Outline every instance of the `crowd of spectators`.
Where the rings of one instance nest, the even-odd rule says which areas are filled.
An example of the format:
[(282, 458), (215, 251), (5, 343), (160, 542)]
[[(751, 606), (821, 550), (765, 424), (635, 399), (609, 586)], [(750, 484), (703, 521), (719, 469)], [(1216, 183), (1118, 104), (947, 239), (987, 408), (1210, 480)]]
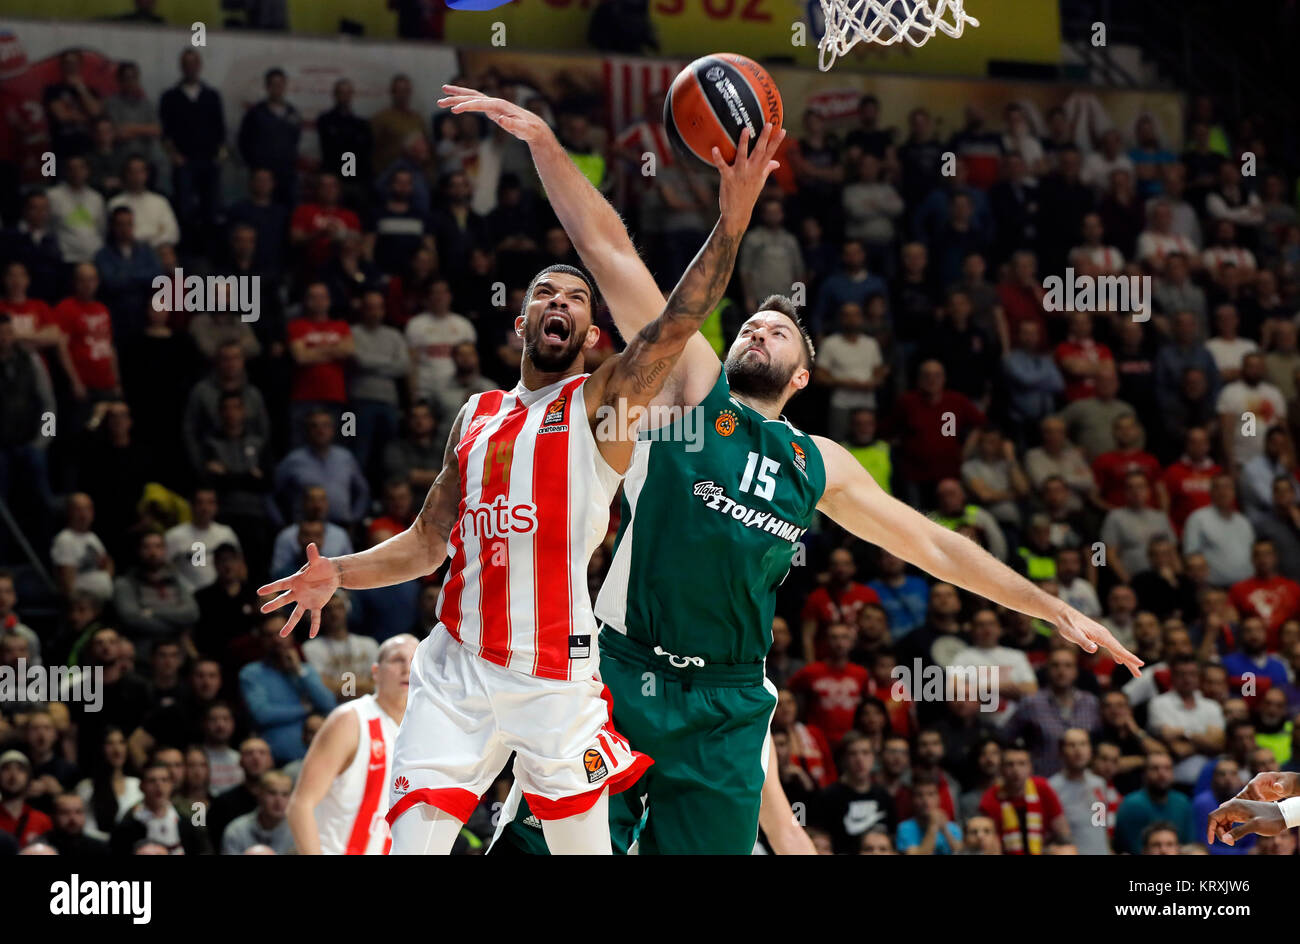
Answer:
[[(769, 292), (800, 297), (819, 350), (813, 387), (790, 404), (792, 420), (843, 442), (881, 486), (971, 539), (1109, 629), (1147, 663), (1140, 675), (1068, 645), (1035, 619), (989, 605), (819, 520), (780, 595), (767, 674), (781, 691), (773, 726), (781, 782), (822, 852), (985, 854), (1204, 852), (1205, 815), (1255, 772), (1300, 765), (1300, 472), (1296, 465), (1300, 243), (1294, 169), (1272, 159), (1250, 118), (1227, 122), (1208, 99), (1190, 102), (1180, 151), (1146, 118), (1082, 146), (1061, 108), (1038, 129), (1014, 101), (995, 124), (975, 106), (947, 139), (919, 103), (901, 130), (881, 125), (879, 101), (865, 95), (850, 122), (800, 115), (743, 243), (731, 292), (703, 329), (718, 349)], [(18, 526), (0, 528), (0, 663), (104, 671), (100, 710), (69, 700), (0, 703), (0, 848), (43, 844), (64, 853), (293, 851), (284, 806), (307, 745), (338, 700), (363, 695), (378, 642), (434, 626), (439, 579), (340, 594), (324, 610), (320, 637), (280, 637), (284, 614), (260, 615), (256, 586), (299, 568), (312, 541), (328, 556), (368, 547), (409, 526), (439, 467), (452, 418), (470, 394), (516, 383), (522, 349), (512, 327), (530, 277), (545, 262), (579, 262), (519, 143), (473, 115), (423, 114), (411, 108), (412, 78), (392, 76), (388, 108), (356, 115), (349, 79), (307, 128), (279, 69), (265, 74), (265, 96), (228, 129), (220, 92), (203, 81), (201, 52), (185, 50), (176, 82), (155, 103), (141, 91), (139, 64), (121, 63), (112, 96), (91, 91), (71, 50), (42, 96), (59, 178), (26, 186), (0, 236), (0, 498)], [(661, 286), (669, 288), (703, 242), (717, 214), (716, 175), (660, 148), (655, 118), (608, 135), (600, 100), (552, 100), (525, 82), (492, 72), (457, 80), (511, 98), (548, 119), (578, 166), (621, 209)], [(1050, 311), (1043, 280), (1070, 267), (1076, 275), (1149, 277), (1152, 299), (1141, 311)], [(257, 320), (245, 320), (220, 287), (214, 304), (171, 306), (155, 297), (153, 278), (179, 270), (260, 285)], [(935, 668), (993, 669), (996, 698), (919, 698), (895, 676)], [(505, 781), (485, 797), (466, 834), (479, 849)], [(1295, 853), (1294, 833), (1210, 852)], [(592, 365), (621, 345), (606, 315)], [(596, 554), (590, 581), (597, 588), (610, 555)], [(319, 138), (319, 162), (303, 157), (307, 134)], [(1258, 173), (1243, 178), (1241, 152), (1252, 152)]]

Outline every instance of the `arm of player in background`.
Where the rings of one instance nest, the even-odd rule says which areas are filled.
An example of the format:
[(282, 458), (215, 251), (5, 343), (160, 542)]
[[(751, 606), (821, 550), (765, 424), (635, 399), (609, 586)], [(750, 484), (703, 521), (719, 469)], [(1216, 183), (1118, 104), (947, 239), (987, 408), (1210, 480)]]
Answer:
[(1101, 646), (1107, 649), (1113, 658), (1137, 675), (1143, 662), (1117, 642), (1109, 630), (1033, 584), (967, 538), (936, 523), (903, 502), (885, 493), (857, 460), (841, 446), (821, 436), (813, 436), (826, 466), (827, 487), (817, 508), (862, 540), (872, 542), (940, 579), (1012, 609), (1052, 623), (1063, 637), (1091, 653)]
[(793, 811), (780, 782), (779, 765), (774, 743), (769, 743), (768, 758), (764, 783), (762, 788), (759, 825), (777, 855), (816, 855), (816, 849), (804, 828), (796, 821)]
[[(513, 103), (463, 87), (443, 85), (446, 96), (437, 103), (455, 112), (478, 111), (527, 144), (551, 206), (601, 293), (621, 334), (628, 339), (658, 318), (667, 302), (634, 245), (618, 212), (577, 167), (543, 119)], [(688, 343), (658, 402), (695, 404), (704, 398), (716, 381), (721, 363), (709, 342), (697, 331)]]
[(314, 814), (315, 807), (325, 798), (334, 780), (350, 765), (357, 746), (360, 728), (357, 713), (342, 705), (332, 711), (308, 747), (297, 781), (289, 798), (286, 813), (298, 855), (321, 855), (319, 831)]
[(307, 546), (307, 563), (295, 574), (259, 587), (258, 595), (280, 594), (260, 607), (264, 614), (291, 602), (296, 605), (280, 634), (286, 637), (305, 613), (310, 615), (310, 637), (314, 638), (319, 631), (320, 611), (338, 589), (366, 589), (387, 586), (422, 577), (436, 570), (446, 556), (448, 539), (458, 519), (460, 495), (459, 467), (454, 448), (460, 439), (465, 410), (463, 406), (454, 423), (445, 449), (443, 467), (428, 493), (420, 513), (406, 530), (365, 551), (335, 558), (321, 557), (314, 543)]
[[(749, 129), (742, 131), (735, 163), (728, 166), (715, 146), (712, 157), (721, 177), (720, 215), (709, 238), (671, 294), (660, 316), (640, 330), (630, 341), (625, 351), (605, 361), (587, 381), (587, 407), (601, 454), (614, 469), (624, 471), (630, 463), (641, 413), (659, 394), (682, 353), (703, 322), (719, 302), (731, 277), (740, 241), (767, 176), (779, 165), (772, 157), (786, 133), (767, 124), (751, 153), (748, 149)], [(602, 432), (603, 417), (613, 413), (616, 428)]]

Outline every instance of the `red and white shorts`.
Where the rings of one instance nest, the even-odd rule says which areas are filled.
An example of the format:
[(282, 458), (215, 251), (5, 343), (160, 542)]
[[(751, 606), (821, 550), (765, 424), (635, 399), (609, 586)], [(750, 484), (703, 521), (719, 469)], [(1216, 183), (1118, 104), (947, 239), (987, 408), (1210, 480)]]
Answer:
[(594, 805), (603, 789), (615, 794), (633, 785), (654, 761), (631, 748), (612, 726), (612, 699), (598, 678), (570, 681), (542, 679), (495, 665), (471, 653), (439, 626), (420, 644), (413, 660), (406, 711), (394, 745), (388, 824), (417, 803), (427, 803), (466, 822), (514, 751), (514, 776), (538, 819), (559, 819), (584, 812)]

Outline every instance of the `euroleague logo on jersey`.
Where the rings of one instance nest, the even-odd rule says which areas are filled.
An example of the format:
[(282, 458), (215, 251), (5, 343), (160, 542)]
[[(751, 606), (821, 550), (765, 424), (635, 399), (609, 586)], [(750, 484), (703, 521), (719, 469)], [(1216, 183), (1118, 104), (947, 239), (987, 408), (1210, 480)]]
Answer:
[(594, 749), (587, 749), (583, 757), (583, 763), (588, 777), (589, 783), (593, 783), (605, 777), (608, 772), (604, 759), (600, 752)]
[(802, 472), (806, 474), (806, 466), (807, 462), (805, 450), (799, 444), (792, 441), (790, 444), (793, 450), (794, 456), (794, 462), (797, 468)]
[(410, 781), (404, 776), (399, 776), (395, 779), (394, 786), (394, 791), (398, 793), (406, 793), (410, 787)]
[(733, 411), (724, 409), (719, 414), (715, 422), (715, 429), (718, 434), (724, 437), (728, 437), (734, 433), (737, 427), (738, 417)]
[(567, 396), (561, 395), (547, 406), (543, 420), (538, 430), (538, 434), (565, 432), (569, 428), (565, 422), (565, 409), (567, 401)]

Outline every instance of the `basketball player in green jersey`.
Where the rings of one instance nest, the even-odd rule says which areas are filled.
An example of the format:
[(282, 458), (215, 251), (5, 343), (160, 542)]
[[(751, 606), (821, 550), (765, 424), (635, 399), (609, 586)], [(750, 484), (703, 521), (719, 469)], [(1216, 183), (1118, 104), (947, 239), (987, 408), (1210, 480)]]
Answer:
[[(820, 510), (848, 530), (949, 583), (1053, 624), (1063, 636), (1090, 653), (1103, 645), (1117, 661), (1136, 670), (1143, 664), (1104, 628), (1009, 569), (974, 543), (886, 494), (840, 444), (797, 430), (780, 416), (786, 402), (809, 383), (814, 351), (790, 301), (773, 296), (743, 324), (723, 364), (702, 334), (692, 338), (647, 417), (675, 418), (642, 436), (625, 480), (621, 522), (610, 569), (597, 601), (601, 677), (612, 693), (616, 726), (634, 746), (656, 760), (641, 784), (622, 794), (631, 801), (644, 796), (646, 806), (611, 804), (611, 831), (619, 852), (637, 837), (639, 853), (750, 853), (755, 842), (769, 764), (768, 728), (777, 697), (764, 672), (777, 589), (815, 512)], [(606, 299), (620, 331), (629, 337), (659, 316), (665, 299), (636, 251), (617, 213), (578, 170), (543, 120), (518, 106), (468, 89), (446, 86), (442, 104), (456, 112), (479, 111), (527, 144), (553, 208)], [(542, 852), (541, 835), (513, 793), (503, 812), (497, 843)], [(729, 271), (715, 275), (725, 285)]]

